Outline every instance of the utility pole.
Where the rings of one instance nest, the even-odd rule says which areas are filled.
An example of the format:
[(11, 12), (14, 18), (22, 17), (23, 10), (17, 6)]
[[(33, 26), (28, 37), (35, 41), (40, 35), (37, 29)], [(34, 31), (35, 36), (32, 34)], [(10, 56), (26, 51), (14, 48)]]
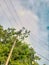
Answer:
[(16, 39), (13, 44), (9, 54), (6, 62), (5, 65), (8, 65), (10, 59), (14, 48), (16, 43), (16, 40), (18, 39)]
[[(19, 35), (17, 35), (15, 38), (14, 42), (11, 49), (6, 62), (5, 65), (8, 65), (9, 62), (12, 54), (14, 48)], [(21, 34), (22, 30), (21, 30), (16, 33), (19, 34)]]
[[(13, 44), (9, 54), (6, 62), (5, 65), (8, 65), (9, 62), (12, 54), (13, 50), (15, 46), (16, 42), (20, 36), (21, 34), (22, 36), (21, 32), (26, 28), (23, 28), (23, 29), (17, 32), (17, 35)], [(30, 31), (29, 31), (25, 33), (25, 35), (30, 33)]]

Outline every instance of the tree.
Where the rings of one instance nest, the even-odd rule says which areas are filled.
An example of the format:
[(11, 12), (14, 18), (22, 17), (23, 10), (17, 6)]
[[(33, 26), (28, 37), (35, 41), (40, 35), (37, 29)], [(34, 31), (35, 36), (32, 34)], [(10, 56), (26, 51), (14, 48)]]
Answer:
[(27, 31), (24, 27), (20, 30), (19, 31), (15, 31), (17, 30), (13, 28), (9, 28), (5, 30), (6, 29), (2, 29), (4, 28), (0, 25), (0, 65), (5, 64), (6, 61), (12, 46), (15, 40), (16, 40), (16, 43), (11, 56), (10, 60), (8, 65), (39, 65), (37, 61), (34, 60), (40, 60), (40, 59), (37, 55), (36, 57), (36, 53), (33, 48), (29, 47), (30, 46), (26, 43), (22, 41), (26, 38), (27, 38), (30, 32), (31, 31)]

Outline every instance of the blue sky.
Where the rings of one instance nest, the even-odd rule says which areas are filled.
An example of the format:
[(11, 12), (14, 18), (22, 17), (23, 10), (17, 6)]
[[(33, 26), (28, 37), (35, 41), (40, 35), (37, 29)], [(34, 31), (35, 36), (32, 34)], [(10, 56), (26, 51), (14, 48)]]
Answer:
[[(30, 30), (31, 32), (31, 33), (28, 40), (31, 44), (31, 45), (36, 51), (36, 52), (40, 53), (40, 54), (48, 59), (49, 59), (48, 54), (49, 54), (48, 51), (48, 35), (47, 26), (49, 26), (49, 0), (0, 0), (0, 24), (4, 26), (4, 28), (13, 27), (17, 28), (18, 29), (22, 28), (23, 27), (24, 27)], [(49, 65), (48, 61), (43, 58), (42, 58), (40, 62), (39, 61), (40, 65), (42, 65), (43, 63), (47, 63), (45, 64)]]

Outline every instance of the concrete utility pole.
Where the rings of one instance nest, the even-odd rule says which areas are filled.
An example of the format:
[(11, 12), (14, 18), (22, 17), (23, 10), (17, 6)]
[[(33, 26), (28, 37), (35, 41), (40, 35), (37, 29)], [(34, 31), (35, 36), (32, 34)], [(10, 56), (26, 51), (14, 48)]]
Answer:
[(9, 54), (6, 62), (5, 65), (8, 65), (10, 59), (14, 48), (16, 43), (16, 39), (13, 44)]

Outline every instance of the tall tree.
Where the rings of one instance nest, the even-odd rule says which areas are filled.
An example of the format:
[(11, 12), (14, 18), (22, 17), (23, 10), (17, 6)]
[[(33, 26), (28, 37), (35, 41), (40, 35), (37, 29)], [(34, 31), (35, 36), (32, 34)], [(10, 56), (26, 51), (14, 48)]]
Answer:
[[(5, 30), (5, 29), (3, 29), (3, 27), (0, 25), (0, 65), (4, 64), (5, 65), (7, 59), (7, 60), (10, 54), (10, 57), (8, 61), (9, 63), (7, 63), (8, 65), (40, 65), (38, 64), (37, 60), (40, 60), (40, 58), (38, 56), (36, 56), (36, 53), (33, 48), (30, 47), (29, 46), (27, 43), (23, 42), (24, 39), (27, 38), (30, 33), (30, 31), (27, 31), (24, 27), (20, 30), (19, 31), (16, 31), (16, 29), (13, 28), (9, 28)], [(12, 49), (12, 52), (10, 51)], [(11, 55), (10, 52), (11, 52)], [(13, 45), (15, 45), (13, 46)], [(15, 44), (14, 44), (15, 43)], [(12, 48), (13, 48), (13, 49)]]

